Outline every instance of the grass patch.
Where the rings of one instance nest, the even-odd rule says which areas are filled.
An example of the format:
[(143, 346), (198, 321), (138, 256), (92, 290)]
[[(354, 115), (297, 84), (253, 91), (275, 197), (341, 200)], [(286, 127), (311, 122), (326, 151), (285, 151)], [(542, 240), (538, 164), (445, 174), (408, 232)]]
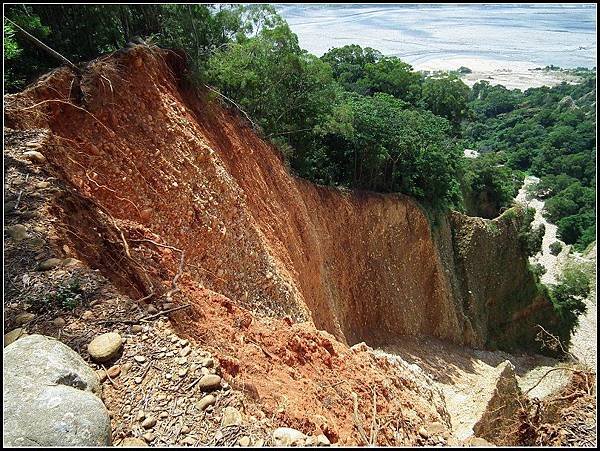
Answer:
[(54, 290), (47, 294), (39, 303), (34, 306), (39, 312), (49, 311), (55, 309), (62, 309), (71, 311), (82, 304), (83, 300), (83, 291), (79, 279), (75, 278), (65, 284), (60, 285)]

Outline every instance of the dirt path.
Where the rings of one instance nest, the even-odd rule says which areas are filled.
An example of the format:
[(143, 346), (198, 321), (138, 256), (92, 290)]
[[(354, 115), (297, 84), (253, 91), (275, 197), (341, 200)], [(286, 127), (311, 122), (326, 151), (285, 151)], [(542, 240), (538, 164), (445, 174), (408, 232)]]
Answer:
[[(527, 196), (527, 188), (538, 182), (539, 178), (532, 176), (527, 176), (515, 200), (536, 210), (532, 226), (537, 227), (543, 223), (545, 227), (545, 233), (543, 239), (541, 252), (530, 258), (532, 263), (541, 263), (546, 269), (546, 273), (541, 276), (542, 283), (549, 285), (556, 284), (558, 277), (566, 264), (571, 262), (594, 268), (596, 261), (596, 245), (585, 255), (573, 252), (571, 246), (566, 244), (557, 238), (557, 226), (546, 221), (542, 214), (545, 203), (541, 200)], [(570, 351), (584, 363), (593, 368), (596, 366), (597, 342), (597, 319), (596, 290), (594, 286), (588, 298), (584, 301), (587, 307), (586, 313), (580, 317), (579, 324), (572, 337)], [(558, 240), (563, 246), (561, 252), (555, 256), (550, 253), (549, 245)], [(590, 271), (593, 279), (594, 271)]]
[(579, 324), (572, 337), (571, 344), (571, 352), (583, 363), (595, 369), (597, 362), (597, 295), (594, 277), (596, 266), (596, 243), (588, 252), (583, 255), (574, 255), (572, 260), (586, 266), (592, 279), (592, 290), (585, 302), (587, 309), (586, 313), (579, 318)]
[[(532, 176), (527, 176), (515, 200), (518, 202), (535, 209), (535, 214), (532, 227), (536, 228), (543, 224), (545, 227), (545, 232), (542, 242), (542, 247), (541, 252), (530, 258), (532, 263), (539, 263), (543, 265), (547, 272), (541, 276), (541, 281), (545, 284), (555, 284), (557, 277), (571, 250), (571, 246), (567, 245), (557, 238), (557, 226), (548, 222), (543, 216), (542, 213), (545, 203), (541, 200), (528, 196), (527, 189), (532, 185), (538, 182), (539, 178)], [(559, 241), (563, 246), (561, 251), (557, 256), (550, 254), (550, 246), (554, 241)]]

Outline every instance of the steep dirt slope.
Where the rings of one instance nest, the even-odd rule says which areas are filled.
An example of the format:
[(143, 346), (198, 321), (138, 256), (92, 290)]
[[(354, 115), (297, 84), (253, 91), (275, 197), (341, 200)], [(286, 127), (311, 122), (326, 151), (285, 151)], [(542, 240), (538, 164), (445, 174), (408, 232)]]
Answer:
[[(183, 60), (173, 53), (153, 53), (142, 47), (91, 63), (80, 84), (82, 108), (64, 102), (77, 91), (77, 83), (69, 72), (59, 69), (15, 99), (11, 108), (24, 107), (19, 114), (8, 114), (7, 122), (19, 128), (27, 123), (51, 128), (49, 159), (83, 195), (92, 196), (116, 218), (140, 223), (185, 252), (187, 269), (200, 284), (225, 295), (253, 311), (307, 320), (348, 343), (385, 341), (389, 335), (429, 335), (462, 344), (482, 346), (496, 343), (489, 336), (485, 310), (496, 284), (508, 284), (528, 273), (508, 226), (500, 238), (476, 233), (479, 242), (471, 244), (458, 231), (465, 220), (444, 221), (435, 240), (427, 216), (416, 202), (404, 196), (349, 192), (317, 186), (290, 176), (279, 153), (228, 111), (206, 100), (206, 95), (186, 88), (178, 77), (184, 71)], [(492, 248), (513, 250), (498, 261), (495, 254), (487, 254), (458, 276), (448, 269), (466, 248), (472, 256), (491, 240)], [(476, 280), (487, 291), (474, 299), (463, 285), (471, 270), (484, 271), (497, 264), (509, 270), (492, 274), (497, 280)], [(130, 276), (121, 278), (122, 287), (142, 296), (149, 293), (149, 283)], [(519, 307), (528, 306), (535, 294), (521, 283), (516, 290), (528, 289)], [(88, 261), (103, 257), (87, 255)]]
[[(121, 56), (93, 62), (81, 83), (81, 106), (73, 104), (78, 81), (66, 70), (56, 70), (20, 95), (6, 97), (6, 125), (23, 131), (5, 130), (5, 135), (19, 143), (19, 136), (35, 135), (36, 139), (16, 145), (10, 157), (24, 165), (26, 151), (40, 151), (46, 156), (45, 170), (64, 182), (64, 189), (56, 190), (53, 205), (46, 210), (54, 256), (63, 257), (66, 249), (90, 266), (98, 269), (124, 293), (144, 304), (148, 301), (163, 307), (168, 300), (192, 306), (174, 316), (179, 331), (218, 357), (223, 376), (277, 425), (295, 427), (307, 433), (325, 433), (332, 442), (348, 443), (413, 444), (425, 441), (416, 432), (422, 423), (439, 422), (450, 428), (441, 393), (430, 387), (426, 378), (360, 349), (352, 350), (325, 332), (317, 331), (311, 320), (344, 340), (333, 309), (308, 296), (320, 289), (321, 277), (331, 284), (312, 260), (323, 246), (316, 236), (303, 200), (302, 186), (311, 193), (313, 203), (327, 193), (288, 176), (276, 153), (249, 130), (233, 132), (242, 126), (221, 107), (202, 104), (190, 94), (195, 110), (190, 109), (162, 56), (140, 47)], [(243, 148), (240, 163), (247, 159), (245, 187), (257, 189), (246, 193), (227, 159)], [(170, 300), (164, 296), (179, 268), (184, 269)], [(219, 145), (229, 126), (236, 145)], [(265, 157), (263, 173), (257, 173), (254, 164)], [(403, 411), (402, 434), (394, 418)], [(355, 287), (356, 271), (345, 280)], [(375, 427), (378, 437), (360, 432)], [(313, 272), (316, 280), (299, 281)], [(183, 250), (185, 265), (181, 266), (179, 249)]]
[[(443, 397), (427, 377), (401, 361), (394, 364), (375, 357), (365, 345), (350, 349), (325, 332), (317, 331), (311, 323), (293, 324), (288, 320), (261, 317), (238, 306), (232, 300), (202, 287), (186, 273), (178, 281), (179, 292), (173, 293), (172, 299), (157, 295), (152, 299), (154, 306), (124, 295), (94, 269), (72, 257), (89, 254), (116, 283), (126, 285), (125, 280), (144, 286), (146, 273), (154, 280), (172, 279), (178, 260), (171, 250), (146, 241), (143, 246), (133, 241), (139, 237), (163, 244), (162, 238), (128, 221), (112, 220), (90, 199), (84, 199), (58, 177), (54, 177), (51, 165), (29, 161), (27, 153), (35, 149), (47, 153), (47, 131), (33, 129), (18, 131), (4, 128), (6, 174), (5, 297), (4, 320), (6, 342), (27, 331), (56, 337), (83, 355), (99, 371), (119, 369), (121, 374), (105, 381), (102, 396), (111, 413), (114, 444), (128, 437), (142, 437), (152, 445), (234, 445), (245, 433), (266, 444), (272, 443), (272, 431), (279, 426), (295, 427), (310, 435), (325, 434), (334, 443), (424, 444), (428, 441), (416, 433), (421, 425), (437, 422), (447, 429), (449, 425)], [(216, 392), (218, 402), (208, 414), (198, 405), (204, 390), (200, 390), (198, 359), (208, 351), (215, 357), (214, 364), (230, 387)], [(107, 332), (120, 332), (125, 342), (123, 354), (105, 367), (90, 360), (86, 349), (92, 337)], [(220, 427), (225, 408), (236, 407), (244, 419), (242, 426), (231, 429)], [(149, 415), (161, 416), (151, 434), (141, 426), (140, 414)], [(80, 287), (81, 299), (71, 308), (63, 303), (73, 300), (72, 284)], [(43, 262), (57, 258), (60, 265), (42, 271)], [(119, 230), (126, 236), (132, 258), (127, 257)], [(184, 338), (190, 339), (191, 347), (185, 355)], [(176, 309), (167, 315), (155, 313)], [(134, 359), (145, 355), (144, 362)]]
[[(378, 333), (409, 334), (429, 334), (461, 342), (462, 323), (450, 298), (426, 218), (417, 204), (409, 198), (365, 193), (353, 194), (315, 186), (289, 176), (278, 153), (224, 109), (201, 102), (201, 96), (180, 89), (159, 56), (140, 50), (109, 62), (122, 65), (115, 74), (101, 72), (109, 63), (100, 64), (83, 88), (89, 114), (60, 101), (68, 97), (73, 76), (59, 70), (15, 102), (42, 103), (52, 134), (48, 157), (78, 189), (107, 208), (114, 217), (144, 224), (171, 244), (185, 250), (186, 261), (195, 278), (205, 286), (223, 294), (258, 312), (291, 316), (298, 320), (312, 319), (315, 325), (350, 343), (371, 339)], [(146, 294), (139, 284), (125, 288)]]
[[(139, 46), (90, 63), (80, 78), (64, 69), (54, 71), (20, 94), (6, 97), (5, 125), (15, 129), (45, 129), (43, 141), (36, 148), (44, 153), (50, 170), (72, 188), (57, 196), (51, 213), (60, 225), (58, 245), (67, 243), (82, 261), (99, 270), (124, 293), (147, 302), (159, 302), (168, 289), (176, 302), (191, 302), (193, 308), (177, 314), (177, 326), (191, 338), (206, 343), (220, 357), (224, 371), (243, 385), (251, 384), (255, 397), (286, 424), (305, 429), (320, 429), (333, 439), (351, 443), (359, 442), (352, 392), (369, 401), (374, 390), (378, 395), (377, 411), (383, 418), (405, 408), (414, 413), (413, 426), (426, 419), (449, 423), (440, 396), (414, 381), (408, 371), (349, 350), (347, 345), (365, 341), (374, 345), (400, 335), (427, 335), (466, 345), (523, 344), (522, 330), (531, 331), (535, 312), (547, 311), (549, 303), (531, 291), (531, 278), (515, 237), (519, 221), (507, 215), (492, 223), (502, 231), (498, 235), (487, 223), (456, 215), (433, 227), (417, 202), (405, 196), (350, 192), (320, 187), (290, 176), (279, 153), (233, 114), (184, 84), (185, 64), (179, 55)], [(398, 439), (392, 429), (382, 434), (380, 443), (412, 443), (415, 435)], [(361, 401), (356, 408), (370, 418), (371, 405)], [(338, 379), (347, 380), (343, 393), (338, 392)], [(500, 326), (510, 324), (508, 335)]]

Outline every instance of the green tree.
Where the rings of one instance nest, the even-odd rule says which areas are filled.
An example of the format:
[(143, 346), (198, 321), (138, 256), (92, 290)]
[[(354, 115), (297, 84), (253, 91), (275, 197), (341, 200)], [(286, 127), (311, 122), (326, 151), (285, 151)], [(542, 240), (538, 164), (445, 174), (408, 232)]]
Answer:
[(475, 121), (464, 125), (463, 134), (469, 146), (483, 152), (505, 153), (504, 163), (513, 171), (526, 171), (541, 178), (536, 192), (539, 197), (546, 199), (546, 218), (558, 226), (561, 238), (579, 250), (593, 240), (595, 235), (596, 135), (595, 102), (595, 69), (576, 71), (583, 79), (582, 83), (572, 85), (565, 83), (552, 87), (531, 88), (523, 92), (481, 82), (474, 84), (470, 97), (470, 106), (476, 113)]
[(18, 89), (24, 84), (24, 80), (19, 78), (11, 67), (12, 61), (18, 58), (22, 52), (22, 49), (15, 39), (14, 39), (15, 31), (14, 27), (9, 23), (5, 21), (3, 31), (4, 29), (3, 51), (4, 49), (5, 83), (5, 88), (10, 91)]
[(475, 216), (479, 216), (490, 219), (498, 216), (502, 209), (510, 206), (518, 191), (518, 187), (521, 181), (512, 170), (505, 165), (500, 163), (498, 156), (492, 153), (483, 154), (476, 158), (467, 160), (465, 164), (465, 170), (462, 181), (466, 209), (468, 214)]
[(388, 192), (401, 192), (436, 205), (458, 203), (459, 193), (456, 175), (461, 159), (460, 151), (449, 138), (450, 128), (448, 121), (429, 112), (410, 109), (408, 104), (388, 94), (378, 93), (372, 97), (356, 95), (351, 95), (335, 109), (331, 116), (321, 129), (323, 141), (328, 149), (329, 162), (336, 170), (332, 177), (336, 183), (356, 188)]
[(369, 47), (363, 48), (358, 45), (354, 44), (331, 49), (320, 58), (332, 67), (333, 74), (335, 78), (345, 90), (365, 94), (367, 87), (363, 80), (366, 76), (366, 64), (376, 64), (383, 56), (380, 52)]
[(267, 135), (285, 137), (289, 143), (293, 145), (300, 159), (304, 148), (312, 139), (311, 133), (314, 127), (319, 124), (332, 108), (339, 90), (334, 82), (330, 66), (314, 56), (300, 49), (296, 35), (292, 33), (287, 25), (280, 25), (272, 29), (263, 29), (257, 36), (232, 44), (221, 50), (217, 51), (209, 61), (207, 75), (209, 82), (216, 86), (227, 96), (233, 99), (262, 126)]
[(470, 111), (468, 105), (468, 101), (470, 90), (468, 86), (458, 78), (454, 76), (435, 77), (429, 77), (424, 80), (422, 88), (422, 98), (426, 108), (438, 116), (444, 117), (450, 121), (457, 128), (461, 121), (469, 117)]
[(397, 98), (408, 102), (415, 105), (421, 98), (421, 86), (422, 78), (420, 74), (412, 70), (412, 66), (402, 61), (396, 57), (384, 57), (374, 63), (367, 63), (365, 66), (365, 77), (359, 82), (363, 87), (367, 94), (373, 94), (379, 92), (389, 94)]
[[(151, 38), (160, 45), (185, 51), (196, 78), (200, 78), (206, 61), (214, 51), (233, 41), (242, 40), (264, 28), (272, 28), (284, 22), (271, 5), (211, 5), (205, 4), (175, 5), (171, 4), (111, 5), (66, 5), (37, 4), (33, 5), (11, 5), (6, 8), (6, 16), (54, 49), (75, 63), (84, 62), (94, 58), (101, 54), (118, 50), (134, 37)], [(57, 65), (56, 61), (32, 45), (17, 34), (13, 37), (23, 50), (19, 57), (10, 59), (9, 70), (18, 78), (28, 82)]]
[(564, 344), (568, 345), (572, 331), (574, 330), (578, 323), (578, 316), (586, 312), (586, 307), (583, 301), (590, 294), (590, 281), (588, 276), (580, 269), (573, 267), (568, 267), (559, 277), (556, 285), (550, 288), (550, 298), (557, 313), (560, 319), (560, 323), (557, 329)]

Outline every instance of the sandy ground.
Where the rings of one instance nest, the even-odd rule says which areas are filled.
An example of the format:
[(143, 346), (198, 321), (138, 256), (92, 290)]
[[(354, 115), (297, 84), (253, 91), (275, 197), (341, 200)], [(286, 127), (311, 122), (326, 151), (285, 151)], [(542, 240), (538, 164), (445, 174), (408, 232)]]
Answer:
[(558, 71), (534, 70), (540, 67), (540, 64), (518, 61), (505, 61), (474, 58), (453, 58), (444, 60), (429, 61), (415, 64), (414, 69), (422, 71), (445, 71), (456, 70), (463, 66), (472, 69), (472, 73), (461, 75), (462, 80), (471, 87), (477, 82), (481, 80), (489, 81), (491, 85), (502, 85), (509, 89), (516, 89), (525, 90), (529, 88), (545, 86), (555, 86), (564, 81), (568, 83), (575, 83), (579, 81), (578, 77)]
[[(436, 385), (444, 395), (452, 426), (454, 436), (460, 440), (466, 440), (473, 435), (473, 427), (487, 407), (487, 398), (485, 394), (496, 384), (498, 373), (497, 366), (508, 360), (514, 365), (519, 385), (524, 392), (534, 385), (544, 373), (559, 363), (554, 359), (538, 355), (512, 354), (500, 351), (491, 351), (477, 350), (453, 345), (430, 338), (405, 338), (400, 343), (375, 351), (392, 359), (398, 357), (407, 362), (417, 365), (434, 380)], [(540, 399), (560, 389), (567, 380), (563, 371), (553, 371), (538, 385), (533, 389), (529, 395)]]
[[(592, 283), (592, 291), (585, 301), (587, 309), (586, 313), (580, 318), (579, 324), (572, 337), (571, 346), (571, 352), (576, 356), (584, 363), (592, 368), (596, 368), (597, 362), (597, 299), (596, 284)], [(574, 255), (573, 259), (582, 263), (596, 265), (596, 246), (594, 245), (592, 251), (585, 255)]]

